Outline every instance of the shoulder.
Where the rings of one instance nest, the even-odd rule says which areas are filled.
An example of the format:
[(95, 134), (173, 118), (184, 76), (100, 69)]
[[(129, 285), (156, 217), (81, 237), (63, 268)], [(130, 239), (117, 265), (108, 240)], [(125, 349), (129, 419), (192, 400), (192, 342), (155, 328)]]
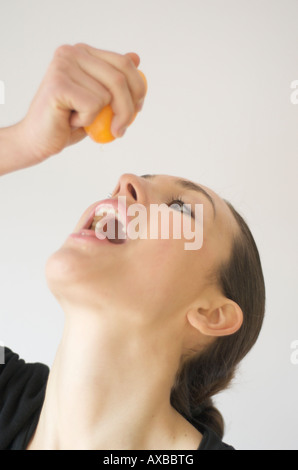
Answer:
[(6, 449), (10, 444), (32, 419), (41, 408), (44, 398), (45, 390), (49, 372), (49, 368), (46, 365), (38, 363), (27, 363), (16, 354), (8, 348), (4, 348), (4, 364), (0, 364), (0, 449)]
[(0, 376), (1, 398), (1, 402), (12, 390), (16, 391), (23, 392), (29, 384), (31, 389), (38, 389), (40, 386), (48, 377), (49, 369), (46, 365), (38, 363), (27, 363), (11, 350), (5, 347), (4, 350), (4, 364), (0, 364)]

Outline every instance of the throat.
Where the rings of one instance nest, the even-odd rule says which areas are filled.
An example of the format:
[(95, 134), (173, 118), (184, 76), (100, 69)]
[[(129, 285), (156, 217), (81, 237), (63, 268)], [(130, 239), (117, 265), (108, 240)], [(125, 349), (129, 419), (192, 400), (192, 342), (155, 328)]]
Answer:
[(177, 365), (173, 351), (165, 355), (163, 350), (153, 356), (148, 353), (156, 348), (156, 341), (154, 336), (137, 333), (131, 330), (125, 334), (123, 328), (113, 329), (99, 322), (93, 322), (91, 317), (85, 317), (84, 322), (71, 322), (71, 327), (67, 324), (49, 377), (45, 400), (34, 439), (30, 443), (31, 448), (78, 449), (141, 449), (152, 445), (158, 435), (165, 447), (175, 440), (172, 430), (177, 418), (177, 412), (171, 407), (169, 399)]

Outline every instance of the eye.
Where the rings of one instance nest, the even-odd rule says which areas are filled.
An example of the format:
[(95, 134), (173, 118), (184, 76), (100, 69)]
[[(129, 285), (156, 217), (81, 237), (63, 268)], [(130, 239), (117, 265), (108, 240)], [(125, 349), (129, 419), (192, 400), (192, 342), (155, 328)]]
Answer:
[(191, 205), (185, 203), (179, 196), (177, 197), (172, 196), (168, 202), (166, 204), (170, 207), (176, 210), (180, 210), (180, 212), (186, 213), (192, 217), (194, 218), (194, 216), (193, 211), (192, 211), (189, 206)]

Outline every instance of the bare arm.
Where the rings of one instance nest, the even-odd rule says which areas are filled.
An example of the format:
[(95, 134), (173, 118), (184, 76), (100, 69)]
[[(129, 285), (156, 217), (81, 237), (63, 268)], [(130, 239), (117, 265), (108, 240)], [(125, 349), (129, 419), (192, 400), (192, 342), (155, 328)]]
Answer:
[(66, 146), (71, 145), (83, 139), (87, 135), (82, 127), (90, 125), (104, 106), (111, 104), (115, 116), (112, 123), (112, 132), (116, 137), (120, 137), (123, 131), (130, 123), (140, 102), (145, 98), (145, 85), (137, 70), (139, 59), (138, 54), (131, 53), (123, 55), (112, 52), (96, 49), (84, 44), (79, 44), (74, 46), (61, 46), (56, 51), (38, 91), (32, 102), (27, 114), (22, 121), (11, 127), (0, 129), (0, 175), (1, 175), (40, 163), (51, 156), (61, 152)]
[(19, 124), (6, 128), (0, 129), (0, 176), (5, 174), (11, 172), (33, 165), (34, 163), (31, 159), (26, 150), (25, 145), (22, 145)]

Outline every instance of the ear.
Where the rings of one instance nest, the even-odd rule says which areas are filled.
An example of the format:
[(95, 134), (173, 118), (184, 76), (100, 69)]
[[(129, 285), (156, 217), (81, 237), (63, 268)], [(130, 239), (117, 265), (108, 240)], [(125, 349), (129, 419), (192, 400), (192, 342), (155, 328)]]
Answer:
[(204, 335), (218, 337), (231, 335), (239, 330), (243, 322), (243, 313), (238, 304), (231, 300), (225, 298), (217, 305), (206, 309), (202, 308), (192, 309), (188, 311), (187, 316), (188, 321), (191, 325), (193, 327)]

